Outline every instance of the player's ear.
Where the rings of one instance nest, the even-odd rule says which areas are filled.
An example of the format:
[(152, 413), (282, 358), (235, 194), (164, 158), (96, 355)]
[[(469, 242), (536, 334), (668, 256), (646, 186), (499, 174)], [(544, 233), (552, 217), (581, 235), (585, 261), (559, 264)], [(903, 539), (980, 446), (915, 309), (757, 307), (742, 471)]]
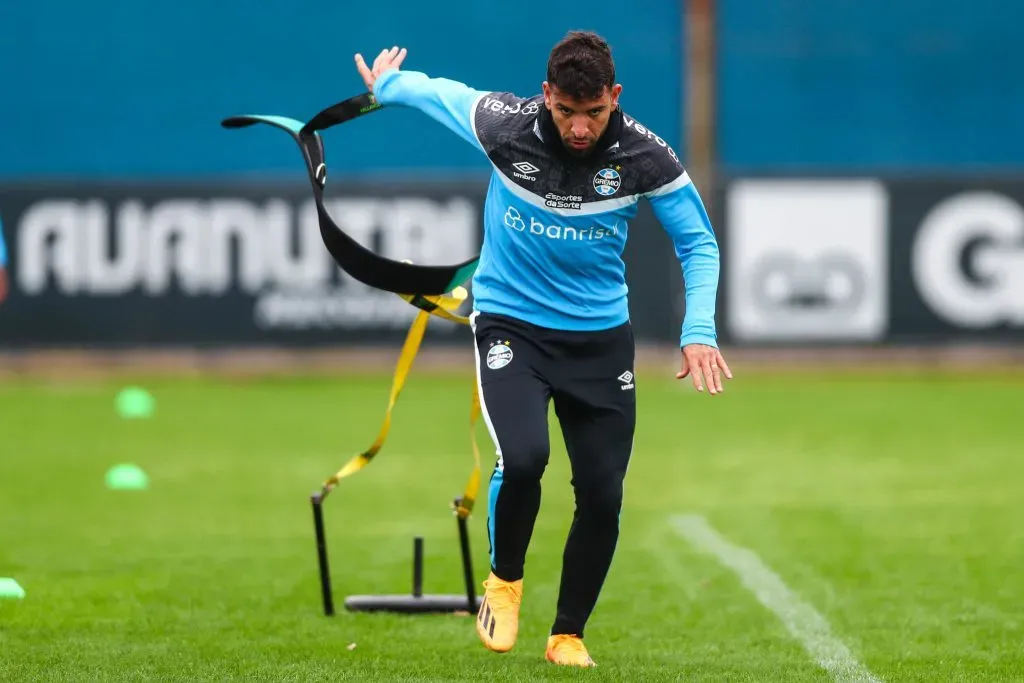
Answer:
[(619, 97), (621, 93), (622, 89), (622, 85), (617, 83), (611, 88), (611, 108), (614, 110), (618, 108), (619, 104)]
[(542, 81), (542, 89), (544, 97), (545, 106), (550, 110), (551, 108), (551, 85), (546, 81)]

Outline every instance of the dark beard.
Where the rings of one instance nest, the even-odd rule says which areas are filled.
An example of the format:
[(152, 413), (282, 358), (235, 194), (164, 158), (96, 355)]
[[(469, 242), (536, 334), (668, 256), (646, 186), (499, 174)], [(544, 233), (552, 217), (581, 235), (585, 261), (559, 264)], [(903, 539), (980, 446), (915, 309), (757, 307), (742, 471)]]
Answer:
[(562, 141), (562, 145), (567, 153), (574, 158), (579, 159), (585, 159), (593, 155), (596, 150), (596, 145), (592, 145), (585, 149), (581, 150), (573, 148), (570, 144), (563, 139)]

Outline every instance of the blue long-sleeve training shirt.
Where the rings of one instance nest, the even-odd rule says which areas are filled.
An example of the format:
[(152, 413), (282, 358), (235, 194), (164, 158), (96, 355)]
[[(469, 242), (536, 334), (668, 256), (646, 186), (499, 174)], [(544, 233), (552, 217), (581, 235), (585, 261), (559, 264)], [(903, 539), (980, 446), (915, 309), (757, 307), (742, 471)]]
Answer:
[(484, 209), (484, 238), (478, 268), (472, 282), (475, 310), (511, 316), (542, 327), (564, 330), (600, 330), (626, 323), (629, 317), (623, 253), (629, 220), (635, 216), (640, 198), (649, 200), (655, 214), (671, 238), (682, 267), (686, 290), (686, 308), (679, 344), (699, 343), (717, 347), (715, 308), (720, 265), (717, 242), (702, 201), (675, 152), (662, 139), (624, 113), (615, 112), (594, 153), (582, 160), (569, 157), (540, 95), (523, 98), (510, 93), (479, 91), (451, 79), (433, 78), (417, 71), (389, 71), (381, 75), (374, 84), (374, 95), (381, 104), (414, 107), (441, 123), (488, 156), (493, 168)]

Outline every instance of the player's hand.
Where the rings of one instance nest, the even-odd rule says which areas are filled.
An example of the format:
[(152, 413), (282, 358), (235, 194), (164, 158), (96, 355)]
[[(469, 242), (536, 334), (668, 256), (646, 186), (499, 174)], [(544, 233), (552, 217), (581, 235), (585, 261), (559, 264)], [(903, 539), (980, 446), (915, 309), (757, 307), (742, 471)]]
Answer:
[(385, 71), (399, 69), (407, 54), (406, 48), (399, 48), (395, 46), (389, 50), (385, 49), (378, 54), (372, 66), (368, 67), (361, 54), (356, 53), (355, 58), (356, 67), (368, 90), (372, 92), (375, 81)]
[(706, 383), (711, 395), (723, 392), (722, 373), (727, 379), (732, 379), (732, 374), (721, 353), (717, 348), (701, 344), (689, 344), (681, 349), (681, 370), (676, 374), (676, 379), (682, 379), (690, 374), (696, 391), (703, 391)]

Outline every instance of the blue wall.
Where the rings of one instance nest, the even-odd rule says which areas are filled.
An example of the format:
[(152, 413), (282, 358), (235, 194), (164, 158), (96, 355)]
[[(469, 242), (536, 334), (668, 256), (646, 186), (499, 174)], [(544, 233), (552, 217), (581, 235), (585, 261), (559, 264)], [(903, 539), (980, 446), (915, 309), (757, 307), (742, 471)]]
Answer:
[[(297, 148), (277, 130), (223, 131), (218, 120), (236, 113), (275, 113), (305, 119), (323, 107), (364, 89), (352, 62), (354, 52), (373, 53), (397, 43), (411, 49), (405, 67), (458, 79), (481, 89), (509, 90), (525, 95), (540, 91), (549, 49), (568, 29), (583, 28), (600, 31), (612, 44), (624, 88), (623, 107), (682, 151), (680, 9), (675, 0), (581, 4), (567, 0), (509, 3), (460, 0), (438, 3), (399, 0), (386, 3), (183, 0), (170, 4), (117, 0), (95, 3), (56, 0), (50, 3), (8, 2), (0, 28), (0, 78), (4, 92), (0, 115), (0, 179), (50, 176), (137, 177), (256, 173), (301, 174)], [(412, 111), (383, 112), (327, 134), (329, 160), (346, 159), (334, 172), (458, 171), (486, 169), (476, 151), (444, 129)]]
[(939, 171), (986, 167), (1024, 167), (1024, 57), (1022, 51), (1024, 3), (1001, 0), (898, 0), (719, 0), (719, 127), (717, 145), (725, 169), (808, 168), (890, 170), (925, 168)]
[[(432, 3), (398, 0), (386, 5), (394, 18), (387, 21), (373, 3), (297, 4), (289, 1), (187, 0), (162, 4), (117, 0), (91, 4), (56, 0), (51, 4), (7, 3), (0, 26), (0, 126), (0, 179), (76, 176), (106, 178), (300, 173), (297, 152), (284, 136), (267, 128), (223, 132), (217, 124), (224, 115), (249, 112), (278, 113), (301, 118), (362, 89), (351, 58), (398, 42), (411, 48), (406, 67), (462, 80), (478, 88), (537, 92), (550, 46), (571, 27), (602, 31), (615, 48), (627, 109), (683, 153), (681, 98), (680, 0), (580, 4), (566, 0), (527, 0), (514, 4), (466, 0)], [(1024, 3), (975, 0), (968, 6), (949, 0), (719, 0), (718, 151), (725, 171), (784, 169), (856, 171), (1024, 167), (1024, 57), (1019, 56)], [(328, 133), (329, 153), (338, 173), (457, 173), (487, 168), (473, 150), (445, 130), (412, 112), (393, 110)]]

